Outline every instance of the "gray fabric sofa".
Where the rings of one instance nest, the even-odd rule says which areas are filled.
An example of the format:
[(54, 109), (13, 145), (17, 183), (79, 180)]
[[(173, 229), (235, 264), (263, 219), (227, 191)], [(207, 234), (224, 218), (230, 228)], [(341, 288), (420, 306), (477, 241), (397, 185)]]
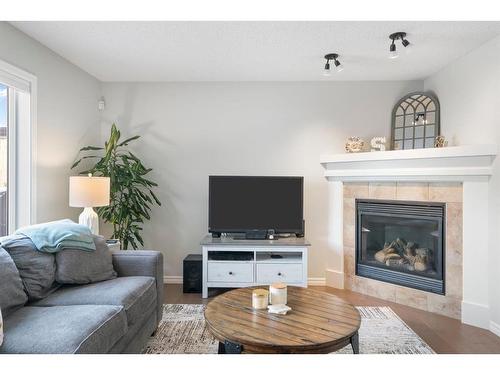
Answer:
[(161, 319), (163, 302), (163, 255), (156, 251), (144, 251), (120, 251), (112, 254), (113, 266), (119, 277), (110, 280), (84, 285), (63, 286), (42, 300), (27, 304), (4, 317), (4, 342), (0, 349), (0, 353), (139, 353), (144, 347), (148, 339), (155, 331)]

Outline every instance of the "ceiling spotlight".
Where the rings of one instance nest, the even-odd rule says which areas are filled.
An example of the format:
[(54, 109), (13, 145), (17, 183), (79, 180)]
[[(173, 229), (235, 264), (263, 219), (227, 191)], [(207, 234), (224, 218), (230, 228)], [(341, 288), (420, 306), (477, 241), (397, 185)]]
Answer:
[(323, 75), (326, 76), (331, 76), (331, 73), (329, 61), (327, 59), (327, 61), (324, 68)]
[(341, 72), (344, 68), (342, 64), (338, 61), (339, 55), (335, 53), (331, 53), (324, 56), (326, 60), (326, 62), (323, 74), (326, 76), (330, 76), (331, 75), (330, 62), (332, 59), (334, 64), (334, 68), (336, 72)]
[(389, 58), (394, 59), (398, 57), (399, 57), (399, 55), (396, 49), (396, 44), (395, 46), (394, 40), (393, 40), (390, 46), (390, 49)]
[(389, 52), (390, 50), (389, 57), (389, 58), (393, 59), (398, 57), (399, 55), (397, 51), (396, 45), (395, 42), (397, 40), (401, 40), (402, 45), (406, 48), (405, 49), (409, 47), (410, 43), (406, 38), (406, 33), (404, 32), (397, 32), (392, 34), (388, 37), (392, 40), (390, 47)]
[(334, 59), (334, 62), (335, 68), (337, 72), (341, 72), (344, 68), (342, 64), (336, 59)]

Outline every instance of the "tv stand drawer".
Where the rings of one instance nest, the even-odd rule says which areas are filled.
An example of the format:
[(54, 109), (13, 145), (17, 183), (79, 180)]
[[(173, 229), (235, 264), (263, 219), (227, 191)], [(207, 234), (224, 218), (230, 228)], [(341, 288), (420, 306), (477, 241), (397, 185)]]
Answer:
[(256, 264), (256, 275), (258, 284), (267, 284), (275, 282), (295, 283), (302, 282), (303, 276), (303, 264), (285, 264), (271, 263), (269, 264)]
[(212, 282), (253, 282), (254, 267), (253, 263), (227, 262), (208, 262), (207, 282)]

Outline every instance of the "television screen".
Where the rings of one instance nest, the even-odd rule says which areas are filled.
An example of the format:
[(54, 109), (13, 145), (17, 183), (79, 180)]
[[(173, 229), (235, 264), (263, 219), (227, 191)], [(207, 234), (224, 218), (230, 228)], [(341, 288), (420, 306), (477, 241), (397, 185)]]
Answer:
[(303, 233), (303, 177), (226, 176), (209, 176), (209, 232), (244, 232), (252, 230), (264, 230), (273, 229), (278, 233)]

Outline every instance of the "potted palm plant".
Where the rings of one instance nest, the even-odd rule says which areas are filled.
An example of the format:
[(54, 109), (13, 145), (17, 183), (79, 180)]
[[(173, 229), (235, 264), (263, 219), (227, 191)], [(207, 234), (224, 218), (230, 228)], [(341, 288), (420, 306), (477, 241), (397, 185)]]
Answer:
[(134, 249), (144, 244), (141, 234), (145, 220), (150, 220), (150, 213), (153, 206), (162, 204), (152, 190), (159, 185), (146, 176), (153, 170), (145, 167), (139, 158), (126, 148), (130, 143), (141, 137), (135, 136), (120, 141), (121, 133), (113, 123), (109, 139), (105, 142), (104, 147), (94, 146), (86, 146), (79, 150), (78, 158), (71, 167), (71, 169), (77, 168), (83, 161), (88, 159), (96, 163), (91, 167), (79, 173), (82, 174), (91, 174), (97, 176), (105, 176), (110, 178), (110, 205), (97, 208), (98, 215), (113, 226), (113, 238), (119, 239), (123, 249), (128, 249), (129, 245)]

